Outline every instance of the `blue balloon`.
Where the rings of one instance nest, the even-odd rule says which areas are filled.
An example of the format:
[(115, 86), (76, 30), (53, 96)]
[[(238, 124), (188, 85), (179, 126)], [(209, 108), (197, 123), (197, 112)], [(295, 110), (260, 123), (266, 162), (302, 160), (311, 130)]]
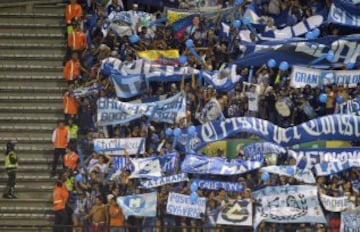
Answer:
[(244, 25), (249, 25), (250, 23), (250, 19), (247, 17), (243, 17), (242, 20), (241, 20)]
[(355, 65), (354, 63), (350, 62), (348, 63), (347, 64), (347, 68), (349, 69), (353, 69)]
[(282, 61), (279, 66), (279, 69), (283, 71), (284, 71), (288, 70), (289, 66), (289, 65), (286, 61)]
[(82, 182), (82, 175), (81, 174), (77, 174), (75, 177), (75, 181), (78, 182)]
[(190, 194), (190, 198), (192, 203), (196, 203), (198, 200), (198, 196), (197, 192), (193, 192)]
[(310, 31), (305, 34), (305, 38), (308, 40), (311, 40), (315, 38), (313, 33)]
[(292, 175), (296, 174), (295, 173), (295, 171), (294, 167), (289, 166), (289, 168), (288, 166), (286, 170), (287, 174)]
[(243, 0), (235, 0), (235, 5), (238, 6), (242, 4), (243, 2)]
[(194, 46), (193, 41), (194, 40), (189, 39), (185, 41), (187, 42), (185, 43), (187, 48), (190, 48)]
[(99, 153), (103, 150), (102, 149), (99, 145), (96, 145), (94, 148), (94, 152)]
[(165, 131), (165, 135), (168, 136), (172, 136), (173, 134), (173, 130), (171, 128), (167, 128)]
[(320, 30), (318, 28), (314, 28), (312, 31), (312, 33), (315, 39), (316, 38), (320, 36)]
[(133, 36), (132, 34), (129, 38), (130, 43), (137, 43), (139, 40), (139, 36), (135, 34)]
[(178, 60), (181, 64), (185, 64), (187, 61), (187, 56), (182, 55), (182, 56), (179, 57)]
[(175, 128), (173, 132), (174, 136), (180, 136), (181, 132), (182, 132), (180, 128)]
[(330, 62), (333, 62), (334, 58), (334, 54), (330, 52), (326, 55), (326, 59)]
[(269, 173), (267, 172), (263, 172), (261, 176), (261, 180), (264, 181), (268, 181), (270, 177)]
[(268, 67), (273, 68), (276, 66), (276, 61), (274, 59), (270, 59), (270, 61), (269, 59), (267, 63)]
[(196, 192), (198, 189), (198, 184), (195, 182), (193, 182), (190, 187), (191, 192)]
[(239, 20), (235, 20), (233, 23), (233, 27), (237, 29), (239, 29), (241, 26), (241, 21)]
[(339, 95), (339, 96), (336, 97), (336, 103), (339, 104), (343, 103), (343, 97)]
[(190, 135), (194, 135), (196, 131), (196, 127), (192, 125), (187, 128), (187, 133)]
[(326, 103), (327, 101), (327, 95), (325, 93), (321, 93), (319, 96), (319, 101), (322, 103)]

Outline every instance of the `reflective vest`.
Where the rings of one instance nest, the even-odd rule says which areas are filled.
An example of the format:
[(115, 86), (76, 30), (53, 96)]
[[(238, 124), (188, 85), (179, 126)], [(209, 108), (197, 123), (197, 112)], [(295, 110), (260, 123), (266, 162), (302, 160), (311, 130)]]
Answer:
[(81, 5), (80, 5), (76, 3), (72, 4), (68, 4), (66, 7), (65, 19), (67, 24), (70, 24), (72, 19), (76, 17), (79, 20), (83, 19), (82, 18), (82, 14), (83, 14)]
[(79, 60), (74, 60), (72, 59), (68, 61), (67, 62), (64, 68), (63, 72), (64, 78), (68, 81), (69, 81), (73, 80), (79, 76), (80, 76), (80, 64)]
[(68, 130), (65, 128), (59, 129), (61, 128), (56, 128), (54, 132), (55, 133), (54, 142), (53, 144), (55, 148), (66, 148), (68, 145)]
[[(11, 152), (5, 156), (5, 168), (8, 169), (16, 169), (17, 167), (17, 160), (16, 153), (13, 151)], [(11, 160), (16, 160), (16, 162), (12, 163)]]
[(79, 127), (75, 124), (71, 125), (73, 126), (66, 126), (67, 131), (68, 130), (70, 137), (70, 139), (77, 139), (78, 137), (78, 133)]
[(72, 170), (75, 170), (79, 159), (79, 155), (77, 153), (73, 152), (65, 154), (64, 159), (63, 157), (64, 161), (64, 166)]
[(78, 107), (77, 102), (75, 97), (72, 96), (71, 97), (67, 91), (64, 95), (63, 100), (64, 114), (75, 115), (78, 113)]
[(87, 48), (87, 39), (85, 33), (81, 31), (73, 31), (68, 37), (68, 47), (69, 47), (73, 50), (82, 50), (86, 48)]
[(62, 187), (57, 187), (59, 186), (55, 185), (53, 193), (53, 210), (56, 211), (62, 210), (65, 209), (66, 202), (69, 196), (69, 194), (66, 188), (65, 184), (63, 184)]

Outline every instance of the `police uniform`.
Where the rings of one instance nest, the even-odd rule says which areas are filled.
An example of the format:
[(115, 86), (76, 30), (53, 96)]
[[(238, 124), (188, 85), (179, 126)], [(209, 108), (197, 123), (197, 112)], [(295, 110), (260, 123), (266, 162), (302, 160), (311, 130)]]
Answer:
[(9, 142), (7, 145), (7, 149), (5, 155), (5, 168), (8, 176), (7, 185), (5, 191), (3, 195), (4, 198), (16, 198), (15, 194), (16, 174), (16, 170), (18, 165), (18, 161), (17, 156), (15, 150), (14, 151), (15, 146), (13, 143)]

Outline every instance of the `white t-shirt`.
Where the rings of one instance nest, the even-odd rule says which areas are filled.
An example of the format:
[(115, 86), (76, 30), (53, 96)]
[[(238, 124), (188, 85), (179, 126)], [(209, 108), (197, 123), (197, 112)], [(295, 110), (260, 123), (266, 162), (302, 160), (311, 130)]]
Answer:
[(251, 92), (246, 92), (246, 96), (248, 97), (248, 107), (249, 111), (258, 112), (258, 103), (259, 97), (257, 93)]

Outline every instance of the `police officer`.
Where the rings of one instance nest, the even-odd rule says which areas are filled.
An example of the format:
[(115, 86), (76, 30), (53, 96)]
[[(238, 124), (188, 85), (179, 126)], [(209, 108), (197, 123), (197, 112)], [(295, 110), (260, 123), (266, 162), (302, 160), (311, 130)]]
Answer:
[(7, 184), (3, 197), (9, 199), (16, 198), (15, 194), (16, 174), (16, 170), (18, 165), (18, 161), (15, 150), (15, 144), (11, 142), (8, 142), (6, 146), (5, 161), (5, 167), (8, 177)]

